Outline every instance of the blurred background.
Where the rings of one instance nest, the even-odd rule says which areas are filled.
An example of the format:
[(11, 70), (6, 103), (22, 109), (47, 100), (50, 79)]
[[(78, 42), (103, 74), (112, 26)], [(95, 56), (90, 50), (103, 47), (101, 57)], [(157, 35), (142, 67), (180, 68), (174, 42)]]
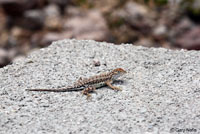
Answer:
[(15, 57), (28, 54), (31, 50), (49, 46), (52, 41), (69, 38), (82, 39), (86, 39), (109, 42), (117, 44), (124, 43), (131, 43), (134, 45), (140, 45), (148, 47), (162, 47), (170, 49), (200, 50), (200, 0), (0, 0), (0, 68), (11, 63)]

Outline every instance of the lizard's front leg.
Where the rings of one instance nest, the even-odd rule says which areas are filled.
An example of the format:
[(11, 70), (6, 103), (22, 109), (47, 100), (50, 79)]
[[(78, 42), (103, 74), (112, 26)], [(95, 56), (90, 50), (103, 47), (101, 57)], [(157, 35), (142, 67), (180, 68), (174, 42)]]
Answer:
[(93, 86), (88, 86), (90, 87), (85, 88), (82, 92), (83, 95), (87, 95), (87, 99), (91, 96), (90, 93), (91, 92), (93, 92), (97, 89)]
[(105, 82), (107, 86), (114, 90), (120, 90), (120, 91), (122, 90), (118, 87), (113, 86), (111, 83), (111, 81), (107, 81)]

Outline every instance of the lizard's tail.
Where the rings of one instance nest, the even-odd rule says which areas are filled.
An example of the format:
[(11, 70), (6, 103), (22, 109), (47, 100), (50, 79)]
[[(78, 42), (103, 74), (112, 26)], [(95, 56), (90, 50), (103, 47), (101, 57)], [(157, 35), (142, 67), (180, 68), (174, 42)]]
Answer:
[(76, 89), (72, 87), (67, 87), (65, 88), (51, 89), (26, 89), (26, 91), (44, 91), (57, 92), (63, 92), (72, 91)]

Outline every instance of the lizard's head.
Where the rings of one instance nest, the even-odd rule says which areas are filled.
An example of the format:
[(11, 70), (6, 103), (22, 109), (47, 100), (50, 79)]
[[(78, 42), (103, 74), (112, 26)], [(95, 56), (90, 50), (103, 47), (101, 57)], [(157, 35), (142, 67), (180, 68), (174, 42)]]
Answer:
[(116, 68), (118, 69), (114, 69), (112, 72), (114, 80), (115, 79), (121, 76), (126, 73), (127, 73), (124, 69), (120, 68)]

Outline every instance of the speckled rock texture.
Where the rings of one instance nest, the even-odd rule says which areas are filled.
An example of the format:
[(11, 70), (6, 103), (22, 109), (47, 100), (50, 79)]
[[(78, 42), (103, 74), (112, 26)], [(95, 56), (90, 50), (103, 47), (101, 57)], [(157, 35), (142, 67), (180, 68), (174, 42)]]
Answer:
[[(176, 51), (159, 48), (146, 48), (129, 44), (114, 45), (114, 44), (96, 42), (94, 41), (63, 40), (52, 43), (48, 48), (39, 49), (33, 52), (25, 58), (19, 58), (12, 64), (0, 69), (0, 134), (26, 134), (42, 134), (46, 133), (51, 134), (55, 133), (60, 134), (70, 133), (75, 134), (100, 134), (104, 133), (123, 134), (144, 133), (148, 134), (153, 133), (161, 133), (163, 134), (185, 132), (183, 133), (200, 133), (200, 52), (196, 51), (176, 50)], [(123, 82), (113, 84), (124, 90), (117, 92), (105, 87), (98, 89), (97, 93), (93, 93), (91, 99), (87, 100), (86, 96), (82, 96), (80, 92), (63, 92), (59, 93), (51, 92), (29, 92), (24, 90), (27, 88), (55, 88), (64, 87), (73, 83), (80, 77), (87, 77), (112, 70), (119, 67), (124, 68), (128, 73), (120, 78)]]

